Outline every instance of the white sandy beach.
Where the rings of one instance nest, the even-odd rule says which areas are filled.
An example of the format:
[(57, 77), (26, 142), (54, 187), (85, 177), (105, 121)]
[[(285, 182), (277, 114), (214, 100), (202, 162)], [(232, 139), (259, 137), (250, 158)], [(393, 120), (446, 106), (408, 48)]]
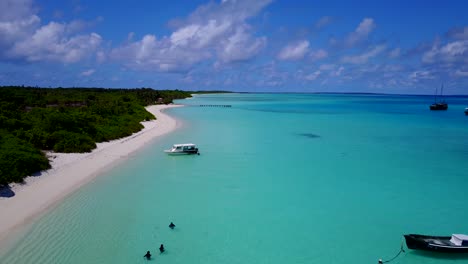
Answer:
[(24, 184), (15, 184), (11, 185), (11, 190), (16, 194), (12, 197), (6, 198), (0, 198), (0, 241), (5, 239), (12, 231), (33, 220), (35, 217), (67, 196), (77, 189), (117, 163), (124, 160), (132, 153), (146, 145), (154, 138), (172, 131), (177, 128), (178, 124), (176, 120), (163, 112), (164, 109), (179, 106), (177, 105), (156, 105), (145, 108), (157, 117), (157, 120), (143, 122), (144, 129), (137, 133), (125, 138), (108, 142), (97, 144), (97, 148), (90, 153), (78, 154), (48, 153), (51, 161), (52, 168), (41, 173), (40, 177), (28, 177)]

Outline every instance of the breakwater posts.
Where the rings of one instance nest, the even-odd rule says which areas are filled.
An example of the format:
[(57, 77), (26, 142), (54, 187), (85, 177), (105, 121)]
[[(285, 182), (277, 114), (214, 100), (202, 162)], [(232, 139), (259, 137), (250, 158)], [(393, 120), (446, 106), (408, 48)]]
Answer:
[(199, 107), (232, 107), (232, 105), (199, 105)]

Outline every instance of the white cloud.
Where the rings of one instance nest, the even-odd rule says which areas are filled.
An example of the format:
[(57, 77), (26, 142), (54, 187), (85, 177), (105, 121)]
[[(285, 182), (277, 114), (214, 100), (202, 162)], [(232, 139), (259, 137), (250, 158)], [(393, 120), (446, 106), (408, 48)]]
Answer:
[(195, 36), (200, 28), (200, 25), (191, 24), (178, 30), (171, 35), (170, 39), (173, 45), (175, 45), (186, 46)]
[(451, 42), (441, 47), (437, 43), (433, 45), (431, 50), (424, 53), (422, 59), (423, 63), (449, 62), (459, 62), (468, 63), (468, 40), (461, 40), (457, 41)]
[(193, 24), (197, 24), (201, 25), (206, 24), (209, 20), (224, 21), (231, 21), (233, 24), (244, 23), (246, 19), (254, 16), (264, 8), (272, 2), (272, 0), (234, 0), (230, 1), (225, 1), (221, 3), (211, 2), (208, 4), (200, 6), (192, 13), (190, 14), (186, 20), (186, 25)]
[(99, 51), (97, 52), (96, 53), (96, 60), (98, 63), (102, 63), (106, 61), (107, 56), (105, 52), (103, 51)]
[(468, 71), (466, 71), (456, 70), (454, 74), (455, 76), (460, 77), (468, 77)]
[(127, 40), (128, 42), (133, 41), (133, 37), (134, 39), (135, 33), (133, 32), (129, 32), (127, 36)]
[(80, 73), (80, 76), (84, 76), (85, 77), (93, 75), (95, 73), (95, 69), (90, 69), (85, 71), (84, 71)]
[(138, 41), (126, 43), (111, 51), (110, 56), (113, 60), (118, 60), (134, 68), (167, 72), (185, 72), (190, 70), (195, 64), (214, 59), (219, 67), (224, 63), (249, 60), (258, 54), (266, 45), (267, 37), (255, 37), (250, 26), (245, 22), (249, 18), (255, 16), (258, 12), (271, 2), (271, 0), (250, 1), (246, 0), (232, 0), (219, 3), (212, 2), (199, 7), (185, 19), (171, 23), (178, 26), (169, 36), (164, 36), (158, 39), (154, 35), (148, 34)]
[(341, 59), (343, 63), (358, 64), (362, 64), (367, 63), (368, 60), (378, 55), (383, 51), (386, 49), (385, 45), (379, 45), (367, 52), (359, 55), (353, 56), (345, 56)]
[(322, 49), (321, 49), (314, 51), (310, 52), (310, 58), (314, 61), (323, 59), (327, 57), (328, 57), (328, 52)]
[(454, 39), (463, 40), (468, 40), (468, 25), (467, 27), (459, 28), (454, 28), (450, 30), (447, 34), (450, 37)]
[[(287, 82), (290, 78), (291, 73), (280, 68), (275, 60), (266, 63), (262, 65), (256, 65), (249, 67), (248, 71), (251, 73), (254, 73), (254, 79), (260, 79), (256, 83), (256, 85), (261, 86), (280, 86)], [(242, 78), (243, 81), (247, 78)], [(257, 78), (260, 76), (262, 78)]]
[(305, 79), (311, 81), (316, 80), (321, 74), (321, 72), (322, 71), (318, 70), (314, 72), (309, 74), (304, 77)]
[(145, 35), (141, 40), (130, 43), (114, 49), (111, 51), (110, 56), (113, 60), (122, 61), (127, 65), (133, 68), (163, 72), (183, 72), (188, 70), (192, 65), (212, 56), (209, 53), (204, 51), (194, 52), (190, 49), (172, 45), (170, 40), (166, 38), (159, 40), (153, 35)]
[(178, 30), (171, 35), (170, 39), (173, 45), (178, 46), (182, 46), (193, 45), (197, 48), (203, 48), (211, 44), (220, 37), (224, 35), (229, 31), (232, 30), (230, 21), (223, 21), (219, 22), (215, 20), (211, 20), (204, 25), (191, 24)]
[(32, 0), (5, 0), (0, 2), (0, 56), (8, 59), (23, 60), (34, 62), (39, 61), (56, 61), (66, 63), (76, 62), (92, 55), (101, 42), (102, 38), (96, 33), (77, 35), (76, 33), (86, 27), (87, 23), (83, 21), (72, 21), (69, 23), (62, 23), (50, 22), (46, 25), (41, 25), (41, 20), (36, 14), (37, 10), (33, 6)]
[(0, 3), (0, 48), (4, 50), (13, 44), (17, 40), (25, 38), (33, 32), (37, 28), (40, 23), (40, 18), (35, 13), (31, 0), (2, 0)]
[(324, 16), (322, 17), (316, 22), (315, 26), (317, 29), (321, 29), (330, 24), (333, 22), (333, 18), (329, 16)]
[(14, 57), (24, 58), (28, 61), (56, 61), (66, 63), (71, 63), (79, 61), (92, 54), (101, 43), (102, 39), (98, 34), (94, 33), (87, 35), (68, 36), (66, 30), (68, 25), (52, 22), (37, 29), (35, 33), (30, 37), (16, 43), (13, 46), (10, 54)]
[(409, 79), (416, 82), (422, 80), (431, 80), (435, 78), (433, 72), (429, 71), (422, 70), (420, 71), (415, 71), (411, 73), (410, 72)]
[(35, 11), (33, 5), (33, 0), (4, 0), (0, 1), (0, 21), (12, 21), (22, 17), (28, 17), (32, 15)]
[(342, 66), (341, 66), (337, 69), (339, 70), (334, 71), (329, 75), (333, 76), (341, 76), (345, 68)]
[(442, 54), (447, 55), (450, 57), (462, 56), (465, 55), (465, 54), (468, 49), (468, 40), (466, 41), (458, 41), (450, 43), (449, 43), (440, 49), (440, 53)]
[(8, 21), (0, 21), (0, 45), (6, 45), (10, 44), (19, 39), (27, 37), (37, 26), (40, 22), (40, 18), (35, 15), (31, 15), (31, 16), (14, 20)]
[(371, 18), (364, 18), (355, 30), (355, 31), (349, 34), (346, 40), (346, 44), (349, 46), (353, 46), (367, 39), (368, 35), (374, 30), (376, 26), (374, 20)]
[(238, 28), (235, 34), (231, 36), (226, 40), (221, 43), (221, 47), (218, 53), (218, 57), (224, 62), (232, 62), (248, 60), (257, 54), (266, 44), (266, 39), (265, 37), (253, 39), (249, 34), (245, 32), (243, 28)]
[(277, 57), (281, 60), (298, 60), (303, 58), (308, 51), (310, 43), (306, 40), (301, 41), (296, 43), (290, 44), (283, 48), (279, 53)]
[(359, 35), (366, 36), (375, 28), (375, 24), (373, 19), (371, 18), (365, 18), (359, 25), (355, 31), (355, 33)]
[(153, 35), (145, 35), (141, 41), (139, 46), (137, 50), (136, 51), (136, 57), (137, 61), (145, 60), (147, 58), (151, 56), (152, 52), (154, 52), (155, 48), (157, 47), (158, 43), (155, 36)]

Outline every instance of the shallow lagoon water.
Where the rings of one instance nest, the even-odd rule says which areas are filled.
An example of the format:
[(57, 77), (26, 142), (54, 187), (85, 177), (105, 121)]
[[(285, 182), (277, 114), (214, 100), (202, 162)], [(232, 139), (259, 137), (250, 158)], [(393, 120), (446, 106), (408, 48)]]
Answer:
[[(462, 112), (468, 104), (468, 98), (457, 97), (447, 98), (450, 110), (439, 112), (428, 111), (432, 97), (416, 96), (286, 94), (219, 94), (197, 96), (193, 99), (179, 101), (188, 107), (170, 109), (169, 113), (183, 121), (183, 128), (157, 139), (150, 145), (70, 196), (31, 225), (28, 230), (9, 251), (0, 256), (0, 263), (148, 263), (142, 256), (151, 249), (154, 263), (377, 263), (378, 258), (389, 259), (397, 254), (405, 233), (444, 235), (468, 232), (467, 188), (468, 184), (468, 118)], [(439, 255), (408, 250), (392, 263), (468, 263), (468, 256)], [(197, 143), (202, 151), (200, 156), (170, 157), (162, 152), (175, 143)], [(230, 108), (198, 107), (203, 104), (229, 104)], [(167, 251), (161, 255), (157, 250), (162, 242)], [(177, 226), (173, 231), (167, 227), (172, 220)]]

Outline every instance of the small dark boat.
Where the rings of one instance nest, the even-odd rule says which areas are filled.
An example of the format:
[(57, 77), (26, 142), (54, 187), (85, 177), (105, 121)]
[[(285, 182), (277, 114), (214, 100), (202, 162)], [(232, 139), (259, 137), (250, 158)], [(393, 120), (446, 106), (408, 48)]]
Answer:
[[(436, 90), (434, 99), (434, 103), (430, 105), (430, 110), (446, 110), (448, 109), (448, 105), (444, 100), (438, 101), (437, 100), (437, 88)], [(441, 91), (441, 97), (443, 97), (443, 86), (442, 84)]]
[(431, 251), (437, 252), (456, 253), (468, 253), (468, 235), (460, 234), (454, 234), (451, 236), (432, 236), (412, 234), (403, 235), (405, 236), (406, 244), (409, 249)]
[(440, 103), (435, 103), (430, 105), (430, 110), (447, 110), (448, 108), (448, 107), (447, 103), (443, 102), (438, 102)]
[(465, 108), (465, 112), (464, 110), (465, 115), (468, 115), (468, 108)]

